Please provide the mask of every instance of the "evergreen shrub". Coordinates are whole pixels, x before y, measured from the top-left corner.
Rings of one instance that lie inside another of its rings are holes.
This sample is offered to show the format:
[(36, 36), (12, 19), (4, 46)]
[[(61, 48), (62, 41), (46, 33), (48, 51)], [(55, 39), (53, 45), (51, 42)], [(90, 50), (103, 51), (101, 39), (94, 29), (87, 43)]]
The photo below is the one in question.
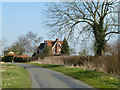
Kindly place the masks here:
[(4, 56), (3, 60), (5, 61), (3, 62), (10, 62), (14, 61), (14, 56)]
[(14, 58), (14, 62), (28, 62), (29, 59), (28, 58), (16, 57)]

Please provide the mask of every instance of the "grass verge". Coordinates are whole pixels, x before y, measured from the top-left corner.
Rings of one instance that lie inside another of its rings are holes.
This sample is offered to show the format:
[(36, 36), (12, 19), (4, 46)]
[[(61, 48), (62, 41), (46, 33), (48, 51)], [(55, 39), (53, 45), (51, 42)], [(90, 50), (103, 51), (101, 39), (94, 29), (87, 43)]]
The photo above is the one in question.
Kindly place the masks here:
[(5, 63), (3, 64), (2, 65), (2, 88), (31, 88), (31, 84), (32, 86), (30, 79), (29, 74), (27, 70), (20, 66), (6, 63)]
[(106, 74), (102, 72), (94, 71), (90, 70), (86, 70), (79, 68), (74, 68), (62, 66), (56, 65), (43, 64), (35, 63), (30, 63), (30, 64), (39, 66), (45, 68), (46, 68), (60, 72), (66, 75), (71, 76), (90, 85), (96, 88), (118, 88), (118, 79), (115, 77), (108, 74)]

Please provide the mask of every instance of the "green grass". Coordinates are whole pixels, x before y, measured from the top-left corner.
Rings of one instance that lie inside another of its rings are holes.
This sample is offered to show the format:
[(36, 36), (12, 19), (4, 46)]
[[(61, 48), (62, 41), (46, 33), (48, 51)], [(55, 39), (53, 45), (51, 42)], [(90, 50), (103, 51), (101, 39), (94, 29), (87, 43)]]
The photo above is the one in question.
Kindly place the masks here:
[(31, 88), (31, 84), (32, 86), (30, 79), (28, 71), (22, 67), (16, 65), (10, 64), (2, 64), (2, 88)]
[(118, 88), (118, 79), (115, 77), (108, 74), (106, 74), (102, 72), (87, 70), (86, 70), (79, 68), (74, 68), (62, 66), (56, 65), (42, 64), (35, 63), (31, 63), (29, 64), (35, 65), (46, 68), (54, 70), (62, 73), (66, 75), (71, 76), (90, 85), (96, 88)]

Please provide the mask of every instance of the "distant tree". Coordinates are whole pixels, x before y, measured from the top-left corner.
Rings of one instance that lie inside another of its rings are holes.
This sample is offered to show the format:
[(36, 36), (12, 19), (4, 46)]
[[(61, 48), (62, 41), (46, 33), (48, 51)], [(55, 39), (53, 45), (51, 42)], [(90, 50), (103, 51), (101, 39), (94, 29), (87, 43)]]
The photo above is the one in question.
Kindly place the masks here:
[(69, 50), (69, 54), (76, 54), (76, 50), (74, 48), (70, 48)]
[(89, 52), (85, 49), (81, 50), (79, 53), (78, 51), (79, 55), (87, 55), (88, 53)]
[(35, 54), (34, 52), (33, 56), (36, 57), (40, 57), (42, 59), (47, 56), (51, 55), (50, 49), (52, 49), (50, 47), (46, 46), (45, 47), (44, 52), (43, 52), (39, 54)]
[(40, 43), (42, 39), (42, 37), (39, 37), (37, 33), (33, 33), (32, 31), (29, 31), (25, 36), (26, 50), (26, 52), (30, 55), (32, 55), (37, 48)]
[(19, 55), (20, 55), (24, 54), (26, 50), (26, 46), (24, 45), (26, 45), (25, 38), (23, 35), (21, 36), (19, 36), (17, 40), (17, 41), (14, 42), (10, 48), (10, 50), (14, 52)]
[(46, 56), (50, 55), (50, 47), (46, 46), (45, 47), (44, 53), (45, 55)]
[(120, 44), (119, 45), (119, 40), (114, 41), (112, 44), (107, 44), (105, 50), (105, 54), (112, 55), (116, 56), (115, 55), (117, 56), (118, 55), (120, 50), (119, 46)]
[(4, 54), (4, 50), (5, 51), (8, 49), (5, 44), (6, 42), (7, 41), (3, 38), (4, 39), (0, 39), (0, 54)]
[(40, 43), (40, 42), (42, 39), (42, 37), (37, 37), (37, 34), (30, 31), (25, 35), (19, 36), (17, 40), (10, 46), (10, 49), (14, 52), (20, 55), (24, 54), (28, 54), (28, 55), (32, 56), (33, 52), (34, 54), (35, 49), (37, 49), (37, 47)]
[(64, 38), (62, 48), (61, 54), (65, 54), (69, 55), (69, 48), (68, 43), (66, 39), (67, 38)]

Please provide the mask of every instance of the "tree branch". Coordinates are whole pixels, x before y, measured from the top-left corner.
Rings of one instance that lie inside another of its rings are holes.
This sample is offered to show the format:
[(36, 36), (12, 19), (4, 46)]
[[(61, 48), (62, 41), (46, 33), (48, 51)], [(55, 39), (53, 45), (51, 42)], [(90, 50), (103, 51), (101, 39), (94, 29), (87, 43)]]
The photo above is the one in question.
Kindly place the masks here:
[(84, 7), (87, 9), (89, 13), (91, 13), (92, 17), (94, 18), (93, 14), (94, 16), (93, 12), (91, 12), (91, 11), (83, 2)]
[[(100, 15), (98, 11), (98, 6), (96, 7), (94, 3), (93, 1), (92, 3), (95, 8), (94, 16), (95, 15), (97, 11), (97, 13), (100, 18)], [(97, 4), (98, 4), (98, 3), (97, 2)]]
[(112, 33), (119, 34), (119, 30), (118, 32), (112, 31), (105, 34), (106, 37), (107, 35)]

